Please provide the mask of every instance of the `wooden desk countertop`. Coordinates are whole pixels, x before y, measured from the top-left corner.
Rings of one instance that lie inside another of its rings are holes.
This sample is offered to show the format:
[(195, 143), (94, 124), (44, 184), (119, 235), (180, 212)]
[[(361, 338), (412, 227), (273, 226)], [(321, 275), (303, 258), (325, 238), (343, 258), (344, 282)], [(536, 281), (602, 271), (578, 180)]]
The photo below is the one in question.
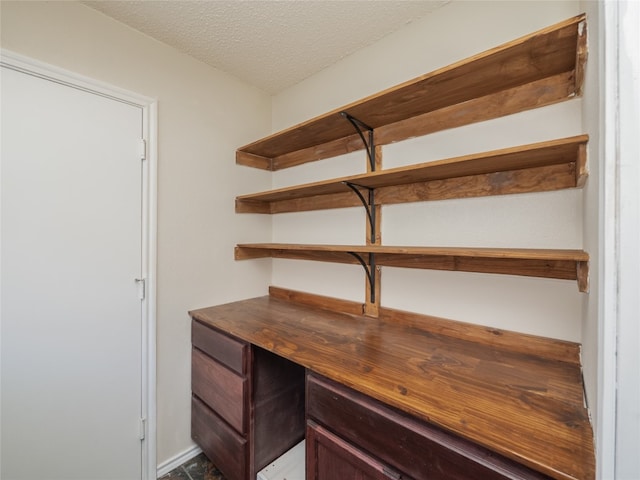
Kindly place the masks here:
[[(318, 373), (557, 479), (591, 479), (595, 477), (593, 435), (583, 399), (583, 387), (577, 349), (567, 348), (568, 358), (543, 358), (535, 353), (536, 337), (532, 337), (530, 347), (509, 348), (500, 331), (485, 329), (501, 339), (493, 343), (446, 333), (442, 319), (433, 319), (433, 328), (429, 317), (410, 314), (382, 314), (380, 319), (329, 311), (269, 296), (265, 296), (189, 312), (194, 319), (279, 355)], [(515, 334), (513, 338), (528, 339), (526, 335)]]

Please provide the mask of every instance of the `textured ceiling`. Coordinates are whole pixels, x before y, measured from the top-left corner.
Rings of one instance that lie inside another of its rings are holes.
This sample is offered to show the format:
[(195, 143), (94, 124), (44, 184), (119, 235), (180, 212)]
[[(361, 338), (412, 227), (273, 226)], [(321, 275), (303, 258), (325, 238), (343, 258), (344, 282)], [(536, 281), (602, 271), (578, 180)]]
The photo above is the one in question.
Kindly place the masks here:
[(153, 0), (123, 1), (83, 1), (83, 3), (162, 42), (273, 94), (293, 85), (392, 32), (446, 4), (448, 0), (274, 0), (157, 1)]

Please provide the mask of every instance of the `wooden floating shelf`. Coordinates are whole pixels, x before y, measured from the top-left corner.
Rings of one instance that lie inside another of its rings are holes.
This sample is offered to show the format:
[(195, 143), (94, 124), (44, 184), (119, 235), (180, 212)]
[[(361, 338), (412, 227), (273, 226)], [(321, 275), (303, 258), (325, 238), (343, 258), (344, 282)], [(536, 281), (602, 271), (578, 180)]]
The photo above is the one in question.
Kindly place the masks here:
[(368, 255), (375, 254), (375, 266), (383, 266), (515, 275), (572, 280), (577, 280), (580, 292), (588, 291), (588, 254), (581, 250), (529, 249), (417, 247), (385, 246), (375, 245), (360, 246), (350, 245), (308, 245), (268, 243), (238, 244), (235, 250), (235, 260), (269, 257), (354, 264), (360, 263), (352, 254), (358, 254), (364, 262), (369, 266)]
[(375, 145), (382, 145), (409, 138), (523, 111), (567, 100), (581, 94), (586, 56), (585, 14), (570, 19), (396, 86), (237, 149), (236, 164), (269, 170), (276, 170), (339, 155), (364, 148), (352, 125), (340, 115), (345, 112), (374, 129)]
[(365, 188), (376, 189), (376, 204), (385, 204), (531, 192), (581, 187), (586, 179), (586, 147), (588, 135), (573, 137), (487, 152), (340, 178), (236, 197), (236, 213), (265, 213), (270, 214), (331, 208), (349, 207), (359, 205), (358, 199), (344, 183), (349, 183)]

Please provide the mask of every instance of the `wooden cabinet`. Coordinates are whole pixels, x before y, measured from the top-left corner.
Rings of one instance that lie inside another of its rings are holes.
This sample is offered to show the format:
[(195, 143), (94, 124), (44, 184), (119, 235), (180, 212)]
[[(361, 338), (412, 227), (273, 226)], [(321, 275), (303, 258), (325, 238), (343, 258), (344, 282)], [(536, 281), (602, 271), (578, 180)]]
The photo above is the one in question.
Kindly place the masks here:
[(329, 480), (353, 478), (374, 479), (459, 480), (485, 480), (546, 479), (550, 478), (509, 460), (479, 446), (414, 418), (360, 393), (316, 375), (309, 375), (307, 379), (307, 480)]
[[(373, 478), (381, 471), (377, 464), (387, 467), (383, 472), (400, 472), (407, 478), (434, 478), (518, 479), (553, 478), (559, 480), (592, 480), (595, 476), (593, 436), (584, 402), (578, 344), (382, 308), (379, 320), (354, 313), (360, 304), (271, 288), (271, 295), (191, 311), (195, 327), (229, 333), (246, 345), (246, 356), (253, 356), (253, 366), (245, 371), (262, 373), (255, 355), (273, 357), (266, 349), (312, 372), (306, 388), (307, 432), (319, 452), (308, 465), (318, 464), (315, 458), (340, 457), (313, 469), (346, 468), (359, 457), (371, 467), (355, 466)], [(269, 428), (262, 427), (262, 436), (227, 435), (229, 431), (217, 428), (210, 417), (204, 419), (215, 427), (205, 433), (218, 443), (224, 435), (227, 452), (251, 450), (250, 442), (270, 443), (269, 430), (285, 429), (292, 410), (286, 402), (274, 403)], [(296, 375), (296, 388), (306, 387)], [(247, 390), (259, 382), (255, 379), (247, 383)], [(345, 314), (326, 308), (341, 308)], [(298, 418), (300, 431), (305, 423)], [(262, 415), (254, 415), (257, 423)]]
[(192, 324), (192, 417), (191, 422), (192, 438), (224, 474), (228, 480), (253, 480), (259, 470), (304, 438), (304, 368), (285, 359), (194, 320)]
[(400, 479), (408, 480), (410, 478), (391, 469), (386, 465), (312, 421), (310, 419), (307, 424), (306, 445), (307, 445), (306, 462), (307, 466), (306, 475), (306, 480), (339, 479), (369, 480)]

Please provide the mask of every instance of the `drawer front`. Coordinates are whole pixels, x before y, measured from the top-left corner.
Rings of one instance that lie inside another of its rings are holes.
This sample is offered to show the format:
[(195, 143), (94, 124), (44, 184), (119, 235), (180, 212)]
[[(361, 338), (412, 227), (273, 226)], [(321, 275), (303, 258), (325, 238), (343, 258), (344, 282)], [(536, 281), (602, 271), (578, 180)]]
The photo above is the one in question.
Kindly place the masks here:
[(488, 450), (399, 412), (367, 396), (325, 379), (310, 374), (307, 378), (307, 415), (338, 435), (397, 469), (418, 480), (484, 480), (547, 479), (550, 478), (493, 453)]
[(207, 456), (225, 476), (226, 480), (246, 480), (247, 464), (247, 449), (246, 440), (237, 434), (216, 415), (199, 399), (192, 397), (191, 433), (193, 439), (202, 449)]
[(248, 381), (198, 350), (193, 348), (192, 355), (192, 392), (235, 429), (242, 434), (246, 433), (245, 411), (246, 387)]
[(246, 374), (247, 360), (246, 362), (248, 346), (245, 342), (238, 341), (224, 334), (193, 320), (192, 323), (192, 344), (216, 360), (242, 375)]
[(312, 421), (309, 421), (307, 426), (306, 445), (306, 480), (313, 480), (358, 479), (365, 480), (410, 480), (409, 478), (389, 468), (374, 458), (361, 451)]

